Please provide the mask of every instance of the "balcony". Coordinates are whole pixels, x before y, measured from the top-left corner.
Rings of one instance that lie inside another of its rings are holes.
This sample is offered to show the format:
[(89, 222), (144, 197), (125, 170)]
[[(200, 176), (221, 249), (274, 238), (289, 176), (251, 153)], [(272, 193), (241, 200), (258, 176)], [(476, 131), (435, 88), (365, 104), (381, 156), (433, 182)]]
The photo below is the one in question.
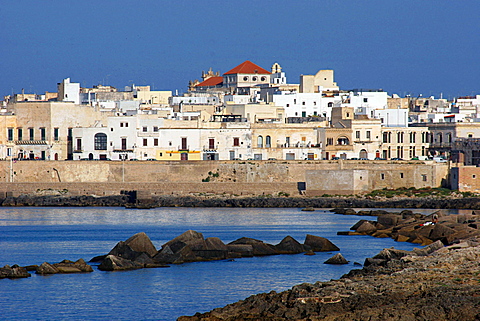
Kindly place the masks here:
[(138, 137), (159, 137), (159, 133), (157, 132), (138, 132)]
[(206, 153), (213, 152), (217, 152), (218, 148), (214, 146), (203, 146), (203, 152), (208, 152)]
[(17, 145), (47, 145), (47, 141), (45, 140), (18, 140), (13, 142)]
[(299, 143), (291, 144), (286, 143), (282, 144), (277, 144), (276, 147), (277, 148), (293, 149), (297, 148), (301, 149), (308, 148), (321, 148), (321, 144), (302, 143), (298, 142)]

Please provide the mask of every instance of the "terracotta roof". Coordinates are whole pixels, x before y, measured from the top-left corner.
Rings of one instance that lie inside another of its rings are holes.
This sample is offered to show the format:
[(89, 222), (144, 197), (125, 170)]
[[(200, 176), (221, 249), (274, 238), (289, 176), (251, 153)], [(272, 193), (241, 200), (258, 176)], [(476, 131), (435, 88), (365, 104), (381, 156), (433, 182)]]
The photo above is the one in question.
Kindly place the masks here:
[(247, 60), (241, 64), (236, 67), (225, 73), (224, 72), (225, 75), (232, 74), (270, 74), (270, 72)]
[(220, 77), (211, 77), (200, 83), (195, 86), (196, 87), (210, 87), (220, 85), (223, 81), (223, 77), (219, 76)]

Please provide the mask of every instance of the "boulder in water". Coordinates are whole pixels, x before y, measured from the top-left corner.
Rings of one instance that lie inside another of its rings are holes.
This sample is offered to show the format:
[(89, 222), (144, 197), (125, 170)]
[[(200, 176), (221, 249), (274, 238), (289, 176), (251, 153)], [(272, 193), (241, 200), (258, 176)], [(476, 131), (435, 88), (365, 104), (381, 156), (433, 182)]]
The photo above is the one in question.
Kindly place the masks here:
[(348, 262), (343, 256), (341, 253), (337, 253), (332, 257), (328, 259), (328, 260), (323, 263), (328, 264), (335, 264), (339, 265), (348, 264)]
[(321, 237), (308, 234), (307, 235), (304, 244), (310, 247), (311, 250), (315, 252), (324, 252), (335, 251), (339, 251), (340, 249), (330, 241), (328, 239)]

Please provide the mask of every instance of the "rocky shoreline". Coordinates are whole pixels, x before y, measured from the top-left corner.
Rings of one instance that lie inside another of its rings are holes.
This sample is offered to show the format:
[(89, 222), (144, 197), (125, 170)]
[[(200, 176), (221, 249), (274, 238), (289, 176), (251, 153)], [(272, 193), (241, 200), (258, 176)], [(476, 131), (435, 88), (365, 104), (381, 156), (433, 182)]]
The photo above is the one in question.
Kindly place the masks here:
[(467, 209), (480, 210), (480, 197), (459, 198), (425, 197), (408, 197), (376, 198), (372, 199), (357, 197), (262, 197), (222, 197), (217, 195), (211, 196), (157, 196), (147, 199), (138, 200), (128, 195), (121, 195), (100, 197), (90, 196), (47, 196), (23, 195), (18, 197), (12, 197), (0, 198), (0, 206), (7, 207), (24, 207), (28, 206), (49, 207), (86, 207), (90, 206), (123, 207), (145, 209), (159, 207), (256, 207), (263, 208), (267, 207), (276, 208), (349, 208), (409, 208), (450, 209)]
[(353, 270), (338, 280), (298, 285), (289, 290), (279, 293), (274, 291), (251, 296), (246, 299), (206, 313), (180, 317), (178, 321), (263, 320), (334, 320), (338, 321), (367, 320), (479, 320), (480, 314), (480, 216), (473, 212), (467, 215), (452, 215), (442, 216), (438, 212), (427, 216), (407, 211), (399, 213), (390, 213), (380, 210), (357, 212), (351, 209), (337, 209), (332, 211), (341, 214), (374, 215), (378, 217), (377, 221), (361, 220), (351, 228), (353, 232), (338, 232), (344, 235), (370, 235), (376, 237), (391, 237), (398, 241), (407, 241), (427, 246), (409, 251), (385, 249), (372, 258), (367, 258), (362, 269)]
[(476, 320), (480, 319), (480, 247), (466, 244), (443, 247), (426, 256), (421, 256), (413, 252), (403, 253), (385, 250), (383, 254), (389, 261), (383, 266), (369, 266), (359, 270), (354, 270), (340, 279), (312, 284), (300, 284), (287, 291), (277, 293), (273, 291), (252, 296), (246, 299), (206, 313), (180, 317), (178, 321), (263, 320), (326, 320), (347, 321), (380, 320), (433, 320), (438, 321), (454, 320), (459, 321)]

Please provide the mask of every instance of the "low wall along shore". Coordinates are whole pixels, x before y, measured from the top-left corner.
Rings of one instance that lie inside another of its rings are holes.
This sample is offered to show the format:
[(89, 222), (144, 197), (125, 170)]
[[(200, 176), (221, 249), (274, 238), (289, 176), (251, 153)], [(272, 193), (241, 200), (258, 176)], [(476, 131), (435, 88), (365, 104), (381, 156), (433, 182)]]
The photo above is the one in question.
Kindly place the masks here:
[(184, 161), (174, 162), (152, 161), (37, 161), (0, 162), (0, 181), (6, 183), (0, 185), (0, 193), (11, 193), (12, 196), (33, 193), (69, 193), (69, 195), (94, 195), (101, 196), (118, 195), (123, 190), (137, 190), (156, 195), (188, 195), (194, 193), (204, 193), (242, 195), (272, 195), (287, 193), (291, 195), (354, 194), (385, 188), (413, 187), (417, 188), (442, 186), (448, 179), (448, 165), (431, 162), (413, 161), (396, 162), (392, 161), (339, 161)]

